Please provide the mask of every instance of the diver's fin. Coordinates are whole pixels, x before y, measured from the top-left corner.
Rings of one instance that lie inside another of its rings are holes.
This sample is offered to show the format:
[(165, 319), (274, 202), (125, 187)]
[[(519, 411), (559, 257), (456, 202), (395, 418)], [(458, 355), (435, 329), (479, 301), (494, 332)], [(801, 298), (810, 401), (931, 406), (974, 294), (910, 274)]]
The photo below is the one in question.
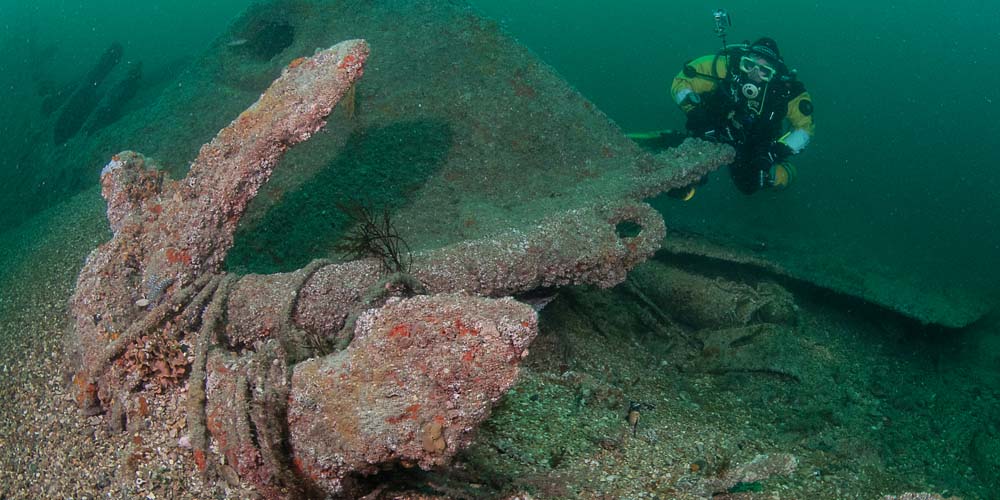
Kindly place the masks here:
[(687, 138), (687, 134), (683, 132), (668, 129), (655, 131), (626, 133), (625, 135), (636, 143), (641, 147), (652, 152), (657, 152), (678, 146)]
[(687, 201), (691, 200), (694, 196), (696, 192), (696, 188), (693, 184), (685, 187), (671, 189), (666, 192), (666, 195), (671, 198), (678, 199), (682, 201)]
[(779, 190), (787, 188), (795, 179), (797, 175), (797, 169), (790, 163), (785, 162), (773, 165), (770, 170), (769, 174), (771, 181), (771, 187)]

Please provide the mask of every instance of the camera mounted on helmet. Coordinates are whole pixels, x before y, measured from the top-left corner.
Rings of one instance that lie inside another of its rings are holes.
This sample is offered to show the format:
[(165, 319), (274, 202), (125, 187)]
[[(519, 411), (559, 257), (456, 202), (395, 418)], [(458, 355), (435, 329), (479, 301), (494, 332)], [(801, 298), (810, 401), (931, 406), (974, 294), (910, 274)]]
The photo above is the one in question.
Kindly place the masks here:
[[(722, 39), (723, 49), (717, 53), (717, 57), (726, 57), (729, 64), (733, 64), (741, 71), (749, 75), (751, 71), (755, 72), (760, 82), (768, 82), (776, 80), (783, 82), (789, 82), (796, 79), (796, 71), (787, 67), (780, 55), (777, 44), (773, 38), (763, 37), (752, 43), (748, 39), (740, 44), (726, 44), (727, 30), (732, 26), (732, 18), (725, 9), (715, 9), (713, 13), (714, 31), (718, 37)], [(710, 73), (704, 74), (700, 72), (687, 61), (682, 69), (684, 75), (688, 78), (703, 78), (718, 81), (726, 78), (717, 73), (714, 62)]]
[(713, 17), (715, 25), (714, 30), (716, 34), (722, 41), (724, 48), (726, 45), (726, 32), (728, 28), (732, 26), (732, 21), (727, 11), (723, 9), (716, 9), (713, 13)]

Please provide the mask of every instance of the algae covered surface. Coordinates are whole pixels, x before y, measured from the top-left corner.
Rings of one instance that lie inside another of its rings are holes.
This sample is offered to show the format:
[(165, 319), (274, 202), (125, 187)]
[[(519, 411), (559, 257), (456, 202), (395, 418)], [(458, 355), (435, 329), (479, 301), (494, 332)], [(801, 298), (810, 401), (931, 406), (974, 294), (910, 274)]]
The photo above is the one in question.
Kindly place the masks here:
[[(579, 287), (551, 291), (519, 382), (500, 402), (474, 442), (450, 467), (429, 471), (395, 467), (369, 479), (373, 484), (455, 498), (709, 498), (868, 498), (919, 490), (964, 498), (993, 498), (1000, 487), (1000, 321), (993, 312), (995, 269), (987, 258), (995, 212), (982, 198), (980, 188), (997, 182), (974, 167), (996, 153), (983, 145), (964, 149), (965, 178), (948, 189), (936, 169), (923, 180), (889, 169), (896, 182), (871, 181), (872, 168), (849, 170), (861, 160), (843, 144), (851, 110), (820, 60), (800, 56), (807, 47), (823, 55), (820, 45), (760, 12), (745, 17), (747, 32), (769, 26), (781, 37), (786, 57), (797, 59), (822, 111), (816, 147), (801, 158), (805, 180), (792, 191), (740, 199), (720, 172), (692, 204), (656, 200), (670, 228), (662, 251), (613, 290)], [(31, 44), (14, 31), (6, 39), (35, 51), (37, 76), (12, 81), (28, 97), (5, 109), (4, 184), (0, 225), (0, 412), (0, 496), (7, 498), (71, 497), (246, 498), (255, 494), (237, 479), (202, 481), (182, 440), (186, 423), (149, 414), (119, 430), (107, 415), (84, 416), (72, 401), (66, 354), (67, 302), (85, 254), (109, 236), (96, 178), (109, 156), (125, 148), (144, 152), (177, 176), (213, 133), (230, 122), (290, 61), (343, 39), (364, 35), (374, 50), (367, 75), (316, 138), (290, 153), (251, 207), (227, 262), (229, 271), (263, 273), (294, 270), (319, 257), (345, 258), (334, 249), (352, 223), (344, 208), (353, 200), (388, 209), (415, 251), (480, 237), (600, 198), (623, 196), (636, 166), (656, 163), (623, 136), (623, 130), (679, 126), (664, 89), (678, 64), (714, 47), (715, 40), (694, 27), (705, 13), (653, 16), (659, 7), (643, 1), (587, 23), (608, 6), (507, 5), (422, 2), (277, 1), (235, 6), (182, 62), (147, 61), (134, 95), (121, 94), (145, 42), (124, 43), (124, 58), (100, 82), (101, 93), (76, 134), (54, 134), (71, 101), (110, 45), (96, 40), (88, 62), (58, 65), (67, 48), (46, 49), (42, 27)], [(966, 231), (942, 223), (969, 182), (963, 200)], [(182, 392), (148, 396), (151, 408), (171, 408), (184, 402)], [(660, 45), (635, 40), (664, 22), (674, 35)], [(924, 224), (891, 211), (929, 201)], [(913, 172), (920, 172), (919, 148), (896, 146)], [(994, 90), (969, 89), (985, 107)], [(43, 115), (45, 98), (54, 97), (62, 105)], [(845, 208), (831, 218), (816, 206)], [(966, 5), (955, 12), (971, 19), (975, 11)], [(912, 142), (928, 132), (906, 131)], [(751, 463), (767, 473), (748, 474)], [(875, 154), (870, 164), (890, 163)]]

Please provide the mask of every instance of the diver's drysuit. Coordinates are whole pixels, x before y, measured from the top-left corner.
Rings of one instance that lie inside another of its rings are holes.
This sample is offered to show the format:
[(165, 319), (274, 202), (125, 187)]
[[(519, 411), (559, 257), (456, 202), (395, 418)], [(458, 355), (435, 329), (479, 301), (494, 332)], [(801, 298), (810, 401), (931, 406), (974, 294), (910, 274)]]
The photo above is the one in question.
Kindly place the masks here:
[[(807, 145), (814, 133), (812, 101), (803, 84), (797, 80), (778, 55), (776, 43), (769, 39), (762, 39), (752, 44), (731, 45), (717, 54), (704, 56), (688, 62), (672, 82), (671, 91), (675, 101), (687, 115), (688, 134), (730, 144), (737, 150), (736, 159), (729, 167), (734, 184), (743, 192), (749, 194), (766, 187), (784, 188), (792, 179), (795, 170), (785, 161), (789, 156), (799, 153)], [(741, 68), (743, 57), (763, 58), (773, 66), (774, 73), (768, 81), (754, 82)], [(787, 118), (791, 128), (785, 133), (783, 121)]]

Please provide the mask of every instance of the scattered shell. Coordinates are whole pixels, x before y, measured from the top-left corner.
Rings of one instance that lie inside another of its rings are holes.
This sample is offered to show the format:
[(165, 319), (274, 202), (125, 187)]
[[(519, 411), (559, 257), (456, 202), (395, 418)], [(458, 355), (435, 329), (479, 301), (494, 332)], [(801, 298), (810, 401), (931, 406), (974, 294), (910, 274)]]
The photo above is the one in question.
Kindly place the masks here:
[(136, 301), (135, 304), (138, 307), (145, 307), (149, 305), (151, 301), (145, 298), (144, 298)]

